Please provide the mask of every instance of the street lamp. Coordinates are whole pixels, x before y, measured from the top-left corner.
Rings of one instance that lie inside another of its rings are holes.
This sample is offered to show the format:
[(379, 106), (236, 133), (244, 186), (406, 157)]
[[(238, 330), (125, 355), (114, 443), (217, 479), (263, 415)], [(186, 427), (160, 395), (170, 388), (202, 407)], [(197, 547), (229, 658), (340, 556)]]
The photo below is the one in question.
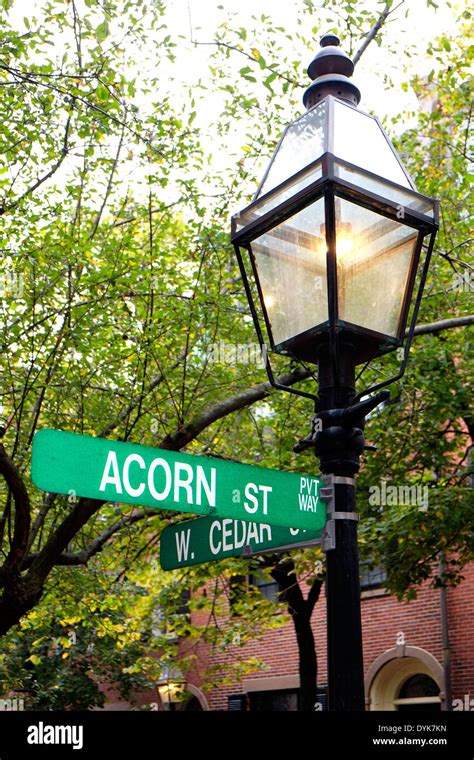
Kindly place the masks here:
[[(378, 119), (357, 109), (361, 94), (350, 78), (355, 64), (339, 47), (339, 39), (330, 33), (321, 37), (321, 48), (307, 69), (312, 82), (302, 98), (307, 110), (285, 130), (251, 204), (233, 217), (231, 235), (269, 378), (274, 387), (315, 399), (316, 414), (311, 433), (294, 448), (314, 447), (323, 473), (333, 476), (335, 495), (332, 518), (335, 548), (328, 552), (327, 584), (329, 685), (330, 709), (364, 709), (354, 476), (364, 447), (363, 431), (366, 414), (389, 395), (384, 391), (359, 402), (360, 398), (399, 379), (404, 373), (438, 225), (438, 202), (418, 193)], [(271, 352), (318, 365), (318, 395), (276, 382), (270, 360)], [(356, 394), (354, 367), (402, 347), (407, 336), (399, 371), (394, 376)], [(413, 305), (408, 331), (407, 324), (412, 301)], [(413, 298), (418, 273), (418, 289)]]
[(162, 673), (156, 687), (159, 700), (160, 709), (169, 711), (173, 711), (182, 699), (186, 688), (186, 681), (178, 667), (164, 663), (162, 669)]

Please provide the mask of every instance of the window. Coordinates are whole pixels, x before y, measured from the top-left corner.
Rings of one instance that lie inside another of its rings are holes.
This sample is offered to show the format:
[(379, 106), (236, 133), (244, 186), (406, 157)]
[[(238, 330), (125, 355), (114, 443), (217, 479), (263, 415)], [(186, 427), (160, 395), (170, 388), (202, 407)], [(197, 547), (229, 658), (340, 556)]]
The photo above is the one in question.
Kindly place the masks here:
[[(176, 609), (172, 613), (167, 612), (166, 616), (162, 607), (158, 606), (153, 609), (152, 614), (152, 620), (151, 633), (155, 638), (164, 637), (171, 641), (178, 640), (179, 637), (175, 630), (175, 626), (181, 622), (190, 622), (190, 611), (189, 607), (190, 593), (189, 589), (182, 589), (176, 599)], [(181, 631), (179, 635), (184, 635)]]
[(235, 615), (239, 615), (239, 604), (246, 594), (246, 589), (251, 585), (258, 589), (266, 600), (274, 603), (284, 601), (284, 593), (281, 589), (279, 583), (271, 578), (256, 574), (250, 574), (247, 576), (234, 576), (230, 579), (229, 588), (229, 601), (231, 614)]
[(194, 695), (190, 694), (185, 700), (177, 704), (176, 711), (203, 711), (203, 708), (198, 698)]
[(228, 698), (228, 711), (247, 711), (248, 698), (246, 693), (240, 693), (238, 694), (230, 695)]
[(229, 584), (229, 607), (231, 615), (235, 616), (240, 614), (239, 606), (245, 595), (246, 581), (246, 577), (242, 575), (236, 575), (230, 577)]
[(264, 577), (258, 575), (250, 574), (249, 577), (249, 583), (259, 589), (263, 596), (270, 602), (275, 602), (282, 601), (280, 586), (278, 582), (270, 578)]
[(398, 696), (394, 701), (394, 705), (398, 711), (441, 711), (441, 704), (439, 696), (440, 690), (434, 679), (427, 675), (422, 673), (418, 673), (409, 677), (401, 686)]
[(317, 689), (316, 698), (315, 711), (328, 711), (328, 690), (327, 686), (318, 686)]
[(360, 566), (360, 585), (361, 591), (383, 587), (387, 577), (387, 573), (383, 565), (381, 564), (373, 566), (370, 562), (363, 562)]
[(188, 622), (190, 621), (190, 614), (189, 603), (191, 594), (189, 589), (183, 589), (180, 595), (180, 603), (177, 612), (178, 615), (185, 615)]
[(298, 711), (298, 689), (286, 689), (282, 690), (251, 692), (249, 696), (250, 711)]

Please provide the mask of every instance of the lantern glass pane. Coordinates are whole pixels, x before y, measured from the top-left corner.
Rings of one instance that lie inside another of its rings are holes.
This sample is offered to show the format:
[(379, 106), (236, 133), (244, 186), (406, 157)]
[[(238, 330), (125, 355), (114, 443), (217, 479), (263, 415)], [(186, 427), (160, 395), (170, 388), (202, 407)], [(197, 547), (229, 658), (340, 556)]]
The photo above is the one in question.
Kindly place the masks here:
[(326, 272), (326, 245), (324, 237), (324, 200), (320, 199), (314, 203), (279, 225), (254, 240), (251, 245), (263, 300), (270, 326), (271, 335), (274, 345), (280, 344), (328, 320)]
[(236, 233), (264, 215), (295, 195), (301, 190), (308, 186), (322, 177), (322, 167), (320, 162), (313, 166), (285, 185), (285, 187), (256, 201), (238, 214), (234, 215)]
[(336, 197), (336, 236), (338, 315), (341, 320), (390, 336), (397, 337), (400, 329), (400, 323), (416, 247), (418, 231), (342, 199)]
[(399, 160), (380, 126), (374, 118), (343, 103), (335, 99), (334, 104), (334, 155), (364, 169), (405, 187), (414, 188), (405, 173)]
[(435, 205), (433, 201), (408, 190), (397, 188), (389, 184), (382, 179), (369, 176), (359, 171), (340, 164), (336, 160), (335, 165), (335, 175), (358, 187), (388, 199), (400, 205), (418, 212), (427, 216), (433, 219)]
[(294, 122), (288, 126), (273, 156), (269, 169), (256, 197), (263, 195), (324, 154), (326, 102), (322, 102), (304, 114)]

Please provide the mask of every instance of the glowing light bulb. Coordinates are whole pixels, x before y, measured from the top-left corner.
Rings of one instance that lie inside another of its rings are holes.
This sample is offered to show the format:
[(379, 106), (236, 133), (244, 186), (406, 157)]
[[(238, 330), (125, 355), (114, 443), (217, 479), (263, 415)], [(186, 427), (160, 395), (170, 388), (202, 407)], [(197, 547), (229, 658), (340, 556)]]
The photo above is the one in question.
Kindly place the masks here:
[(349, 223), (340, 222), (336, 224), (336, 253), (339, 258), (344, 258), (348, 256), (352, 253), (354, 244), (352, 232), (352, 225)]
[[(338, 222), (336, 225), (336, 253), (339, 260), (349, 258), (354, 251), (354, 238), (352, 232), (352, 224), (345, 222)], [(318, 248), (318, 253), (326, 252), (326, 225), (322, 224), (320, 227), (320, 232), (322, 239)]]
[(336, 239), (336, 245), (337, 255), (342, 256), (342, 257), (352, 253), (353, 249), (353, 241), (352, 237), (347, 236), (343, 234), (341, 235), (337, 234)]

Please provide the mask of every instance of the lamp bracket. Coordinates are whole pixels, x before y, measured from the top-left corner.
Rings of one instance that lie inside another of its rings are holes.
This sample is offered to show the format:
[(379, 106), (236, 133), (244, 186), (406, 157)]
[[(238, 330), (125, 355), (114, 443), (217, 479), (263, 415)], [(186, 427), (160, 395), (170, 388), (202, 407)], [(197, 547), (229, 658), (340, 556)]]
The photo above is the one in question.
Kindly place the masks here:
[[(311, 431), (309, 435), (299, 441), (294, 447), (295, 453), (299, 453), (308, 448), (320, 448), (321, 434), (325, 438), (335, 438), (341, 435), (341, 430), (347, 435), (350, 429), (352, 431), (351, 438), (355, 439), (364, 428), (366, 415), (390, 397), (390, 391), (381, 391), (373, 396), (342, 409), (332, 409), (320, 411), (313, 417), (311, 424)], [(363, 448), (370, 448), (363, 443)]]
[(328, 520), (325, 527), (324, 532), (322, 536), (321, 543), (321, 547), (324, 553), (336, 549), (336, 529), (335, 531), (336, 524), (334, 520)]
[(321, 545), (322, 551), (326, 554), (336, 548), (336, 520), (348, 520), (359, 521), (359, 514), (352, 512), (335, 512), (328, 514), (329, 519), (326, 523), (324, 531), (321, 540)]
[(321, 547), (324, 553), (328, 553), (336, 548), (336, 520), (344, 520), (359, 521), (359, 515), (352, 511), (336, 511), (335, 506), (335, 493), (334, 489), (335, 485), (349, 486), (355, 489), (355, 479), (350, 477), (341, 476), (330, 474), (322, 475), (323, 487), (320, 491), (320, 498), (326, 501), (327, 509), (327, 520), (324, 531), (321, 537)]
[(330, 474), (348, 476), (355, 475), (359, 468), (359, 458), (366, 447), (363, 431), (365, 426), (365, 416), (388, 398), (390, 394), (386, 389), (362, 401), (357, 402), (345, 408), (321, 410), (313, 417), (311, 431), (309, 435), (299, 441), (294, 447), (295, 454), (312, 447), (320, 460), (322, 472)]
[(359, 517), (358, 513), (352, 512), (333, 512), (328, 514), (329, 520), (352, 520), (358, 522), (360, 518)]
[(333, 485), (346, 485), (350, 486), (355, 487), (355, 479), (353, 478), (340, 476), (330, 475), (324, 475), (324, 484), (330, 487)]

